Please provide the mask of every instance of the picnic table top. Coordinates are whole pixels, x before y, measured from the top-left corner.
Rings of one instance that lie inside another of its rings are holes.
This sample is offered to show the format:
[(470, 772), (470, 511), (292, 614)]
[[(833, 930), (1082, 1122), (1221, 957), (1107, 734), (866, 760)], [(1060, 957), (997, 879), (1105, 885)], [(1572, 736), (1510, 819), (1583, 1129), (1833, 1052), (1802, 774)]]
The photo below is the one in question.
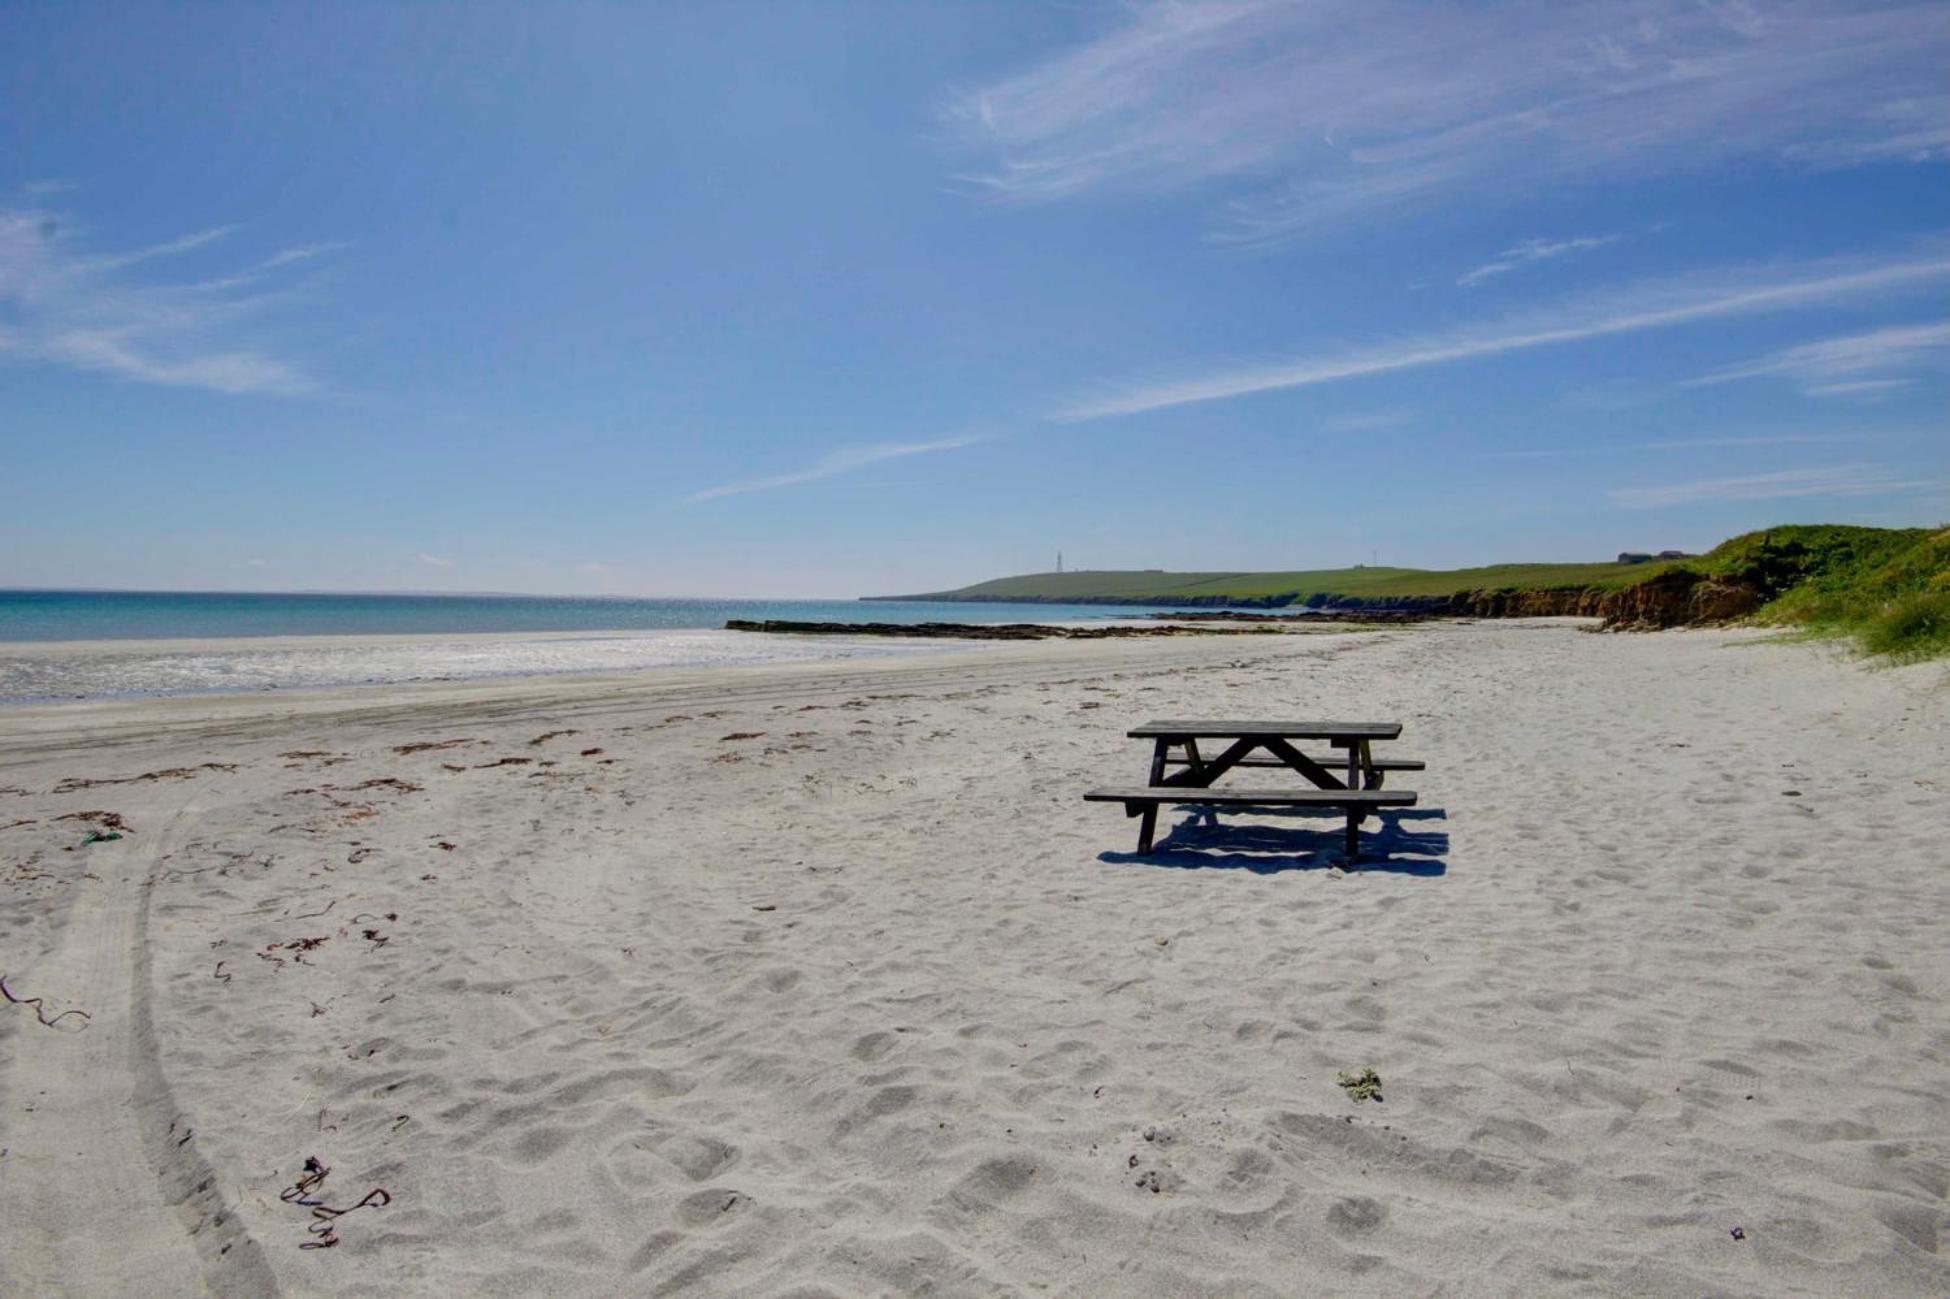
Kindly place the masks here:
[(1128, 732), (1131, 738), (1236, 738), (1271, 737), (1294, 739), (1364, 740), (1390, 740), (1399, 738), (1403, 724), (1395, 722), (1282, 721), (1274, 720), (1159, 720), (1149, 722)]

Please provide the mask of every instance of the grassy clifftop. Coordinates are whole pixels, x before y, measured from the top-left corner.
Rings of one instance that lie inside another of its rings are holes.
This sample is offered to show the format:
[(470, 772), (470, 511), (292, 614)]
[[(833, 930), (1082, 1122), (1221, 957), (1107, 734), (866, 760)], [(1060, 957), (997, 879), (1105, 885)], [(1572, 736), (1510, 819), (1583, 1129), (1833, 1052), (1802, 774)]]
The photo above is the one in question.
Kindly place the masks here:
[(1508, 564), (1456, 570), (1427, 570), (1381, 567), (1265, 572), (1079, 571), (1027, 575), (993, 580), (950, 591), (889, 598), (920, 600), (1170, 604), (1188, 603), (1303, 604), (1315, 596), (1366, 599), (1446, 597), (1463, 591), (1608, 587), (1625, 585), (1669, 568), (1671, 564), (1570, 563), (1566, 564)]
[(1154, 604), (1168, 606), (1408, 605), (1480, 615), (1575, 613), (1605, 617), (1612, 625), (1669, 626), (1744, 618), (1852, 637), (1870, 652), (1901, 658), (1950, 656), (1950, 529), (1883, 529), (1836, 525), (1790, 525), (1731, 538), (1701, 557), (1639, 564), (1511, 564), (1445, 571), (1378, 567), (1272, 572), (1081, 571), (1004, 578), (955, 590), (898, 599)]

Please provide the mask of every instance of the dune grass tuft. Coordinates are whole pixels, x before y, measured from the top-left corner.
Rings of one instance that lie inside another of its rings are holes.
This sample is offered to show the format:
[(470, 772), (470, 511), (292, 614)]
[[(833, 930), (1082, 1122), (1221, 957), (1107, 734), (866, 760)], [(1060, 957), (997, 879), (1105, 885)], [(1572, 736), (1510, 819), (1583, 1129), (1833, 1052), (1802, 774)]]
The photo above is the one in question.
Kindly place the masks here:
[(1916, 661), (1950, 655), (1950, 528), (1897, 530), (1820, 525), (1769, 529), (1730, 540), (1701, 559), (1708, 572), (1755, 583), (1771, 597), (1757, 620), (1852, 639), (1864, 652), (1898, 661)]

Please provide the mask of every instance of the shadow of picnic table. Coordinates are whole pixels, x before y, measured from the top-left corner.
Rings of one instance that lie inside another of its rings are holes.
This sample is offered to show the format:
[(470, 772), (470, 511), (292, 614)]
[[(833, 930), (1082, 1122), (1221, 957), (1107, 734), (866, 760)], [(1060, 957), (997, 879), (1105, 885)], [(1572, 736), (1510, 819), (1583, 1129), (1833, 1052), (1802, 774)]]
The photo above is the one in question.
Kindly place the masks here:
[[(1097, 859), (1108, 864), (1131, 864), (1171, 869), (1242, 869), (1257, 874), (1328, 869), (1342, 865), (1342, 815), (1330, 809), (1254, 809), (1253, 816), (1284, 821), (1316, 821), (1320, 827), (1220, 821), (1213, 813), (1193, 806), (1148, 855), (1105, 850)], [(1438, 807), (1380, 812), (1363, 827), (1358, 871), (1437, 877), (1445, 875), (1449, 838), (1444, 830), (1422, 827), (1421, 822), (1446, 820), (1446, 812)]]

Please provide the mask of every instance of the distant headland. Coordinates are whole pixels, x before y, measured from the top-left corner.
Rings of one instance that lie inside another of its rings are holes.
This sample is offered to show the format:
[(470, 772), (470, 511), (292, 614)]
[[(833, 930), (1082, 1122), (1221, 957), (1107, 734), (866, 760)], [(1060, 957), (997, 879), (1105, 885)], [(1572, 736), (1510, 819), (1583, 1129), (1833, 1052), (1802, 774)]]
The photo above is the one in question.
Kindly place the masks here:
[(1377, 566), (1274, 572), (1175, 572), (1155, 569), (1062, 571), (995, 579), (954, 590), (866, 599), (877, 600), (1147, 605), (1182, 608), (1397, 610), (1472, 617), (1577, 615), (1601, 617), (1609, 627), (1643, 629), (1722, 623), (1746, 618), (1854, 635), (1871, 651), (1903, 657), (1933, 657), (1950, 652), (1950, 528), (1885, 529), (1839, 525), (1789, 525), (1742, 534), (1697, 557), (1678, 551), (1621, 553), (1614, 562), (1503, 564), (1451, 571)]

